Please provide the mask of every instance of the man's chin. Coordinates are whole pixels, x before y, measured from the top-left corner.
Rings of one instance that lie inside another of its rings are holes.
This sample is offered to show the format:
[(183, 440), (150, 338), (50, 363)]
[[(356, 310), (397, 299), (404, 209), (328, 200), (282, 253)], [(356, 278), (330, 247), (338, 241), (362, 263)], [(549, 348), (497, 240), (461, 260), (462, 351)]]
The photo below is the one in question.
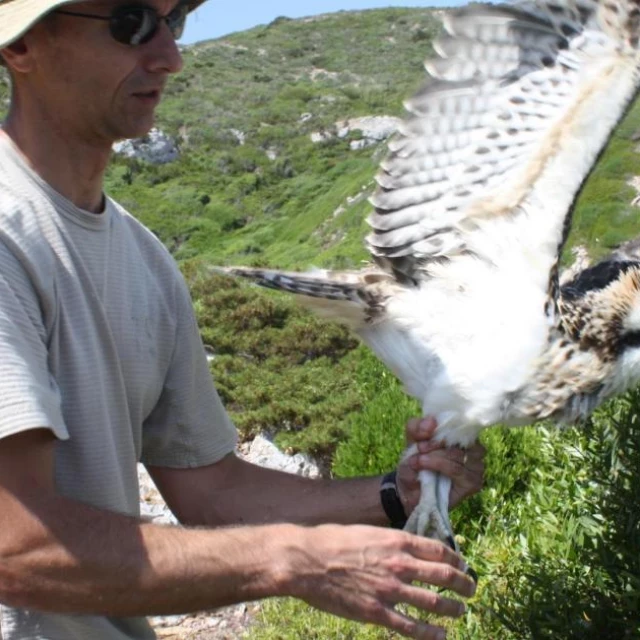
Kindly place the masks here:
[(114, 131), (115, 136), (114, 142), (130, 139), (142, 138), (148, 134), (154, 126), (155, 122), (155, 117), (148, 117), (150, 118), (141, 119), (136, 122), (124, 123), (122, 122), (118, 123), (117, 131)]
[(145, 137), (151, 131), (152, 127), (146, 127), (144, 128), (133, 129), (130, 131), (125, 133), (123, 132), (113, 141), (115, 142), (123, 141), (130, 139), (137, 139)]

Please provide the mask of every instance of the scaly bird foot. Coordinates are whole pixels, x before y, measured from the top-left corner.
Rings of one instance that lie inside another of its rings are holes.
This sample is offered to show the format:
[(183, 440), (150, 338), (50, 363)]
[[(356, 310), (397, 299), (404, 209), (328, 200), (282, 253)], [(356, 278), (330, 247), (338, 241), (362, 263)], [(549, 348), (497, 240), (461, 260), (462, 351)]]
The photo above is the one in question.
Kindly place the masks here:
[[(421, 536), (434, 538), (441, 541), (459, 554), (460, 550), (455, 538), (448, 515), (449, 494), (452, 480), (440, 474), (424, 471), (420, 471), (419, 476), (421, 487), (421, 496), (418, 504), (409, 517), (404, 528), (405, 531)], [(477, 583), (478, 579), (476, 572), (468, 565), (465, 572)]]
[(420, 471), (419, 476), (421, 487), (421, 494), (419, 503), (411, 514), (405, 526), (405, 530), (420, 536), (431, 537), (438, 539), (457, 549), (448, 516), (448, 496), (451, 483), (450, 479), (433, 472), (425, 471)]

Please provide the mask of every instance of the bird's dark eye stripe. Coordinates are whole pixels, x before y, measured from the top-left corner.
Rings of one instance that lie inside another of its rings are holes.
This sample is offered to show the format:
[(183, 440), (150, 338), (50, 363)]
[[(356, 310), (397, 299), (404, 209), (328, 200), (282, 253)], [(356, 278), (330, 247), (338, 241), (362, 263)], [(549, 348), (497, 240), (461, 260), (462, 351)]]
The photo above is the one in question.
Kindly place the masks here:
[(612, 260), (598, 263), (592, 267), (585, 270), (578, 275), (576, 279), (566, 285), (562, 289), (563, 297), (567, 298), (576, 299), (583, 296), (588, 292), (603, 289), (613, 282), (630, 269), (637, 268), (639, 263), (634, 261), (616, 261)]
[(633, 348), (640, 347), (640, 331), (634, 331), (629, 333), (628, 333), (621, 336), (619, 344), (621, 350), (628, 348)]

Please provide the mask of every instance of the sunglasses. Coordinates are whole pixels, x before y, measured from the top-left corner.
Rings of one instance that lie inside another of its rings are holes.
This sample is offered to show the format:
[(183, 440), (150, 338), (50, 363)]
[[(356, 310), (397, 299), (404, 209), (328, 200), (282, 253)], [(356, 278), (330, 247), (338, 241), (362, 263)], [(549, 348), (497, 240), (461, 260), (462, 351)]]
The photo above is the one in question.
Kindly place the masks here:
[(177, 40), (182, 36), (187, 15), (189, 10), (187, 5), (180, 3), (167, 16), (161, 16), (155, 8), (140, 4), (123, 5), (115, 8), (109, 16), (101, 16), (58, 9), (53, 12), (75, 17), (109, 21), (110, 34), (117, 42), (131, 46), (142, 45), (152, 40), (158, 31), (162, 20), (166, 23), (173, 37)]

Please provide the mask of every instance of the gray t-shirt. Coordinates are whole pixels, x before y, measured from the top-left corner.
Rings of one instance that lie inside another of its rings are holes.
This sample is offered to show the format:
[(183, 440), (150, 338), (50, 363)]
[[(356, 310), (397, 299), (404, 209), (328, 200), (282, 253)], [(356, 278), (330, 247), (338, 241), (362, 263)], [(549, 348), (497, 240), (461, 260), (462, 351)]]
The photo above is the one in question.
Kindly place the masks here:
[[(0, 438), (34, 428), (48, 427), (56, 436), (55, 481), (59, 494), (104, 509), (139, 517), (137, 463), (182, 468), (212, 464), (234, 450), (237, 436), (214, 388), (186, 286), (170, 254), (150, 232), (109, 198), (101, 215), (80, 210), (37, 176), (11, 141), (0, 130)], [(0, 606), (0, 637), (4, 640), (126, 640), (155, 637), (146, 620), (44, 614)]]

